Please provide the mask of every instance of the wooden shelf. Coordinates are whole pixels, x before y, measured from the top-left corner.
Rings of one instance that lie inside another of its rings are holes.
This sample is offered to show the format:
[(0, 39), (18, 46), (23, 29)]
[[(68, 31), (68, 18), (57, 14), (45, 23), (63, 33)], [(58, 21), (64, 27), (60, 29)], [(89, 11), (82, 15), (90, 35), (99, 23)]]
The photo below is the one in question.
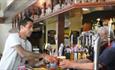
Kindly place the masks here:
[(0, 17), (0, 23), (4, 23), (5, 19), (5, 17)]
[(46, 15), (39, 18), (38, 19), (38, 20), (34, 22), (38, 22), (49, 18), (57, 15), (68, 11), (76, 8), (82, 8), (86, 7), (84, 8), (89, 7), (89, 8), (92, 7), (97, 7), (110, 6), (114, 6), (115, 5), (115, 1), (111, 2), (105, 2), (97, 3), (99, 2), (93, 3), (84, 3), (74, 4), (64, 7), (63, 8), (58, 10), (58, 11), (53, 12), (49, 14), (46, 14)]
[(65, 12), (75, 8), (76, 5), (74, 3), (73, 5), (67, 6), (54, 12), (49, 13), (51, 14), (46, 14), (46, 15), (39, 18), (38, 19), (38, 20), (34, 22), (38, 22), (46, 19), (57, 15)]
[(102, 2), (98, 3), (100, 2), (92, 3), (88, 3), (76, 4), (76, 8), (80, 8), (89, 7), (99, 7), (110, 6), (114, 6), (115, 5), (115, 1), (111, 1), (113, 2)]

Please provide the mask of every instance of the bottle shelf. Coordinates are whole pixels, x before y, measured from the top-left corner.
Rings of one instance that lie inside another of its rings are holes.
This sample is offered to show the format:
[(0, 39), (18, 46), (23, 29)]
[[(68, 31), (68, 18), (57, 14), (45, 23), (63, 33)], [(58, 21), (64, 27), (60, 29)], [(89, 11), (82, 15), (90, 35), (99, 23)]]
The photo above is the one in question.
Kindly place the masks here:
[(102, 2), (88, 3), (89, 2), (85, 3), (76, 3), (69, 5), (66, 6), (56, 11), (49, 13), (51, 14), (46, 14), (38, 18), (37, 21), (34, 22), (38, 22), (49, 18), (60, 14), (71, 10), (77, 8), (85, 8), (96, 7), (100, 7), (113, 6), (115, 5), (115, 1), (111, 1), (113, 2)]

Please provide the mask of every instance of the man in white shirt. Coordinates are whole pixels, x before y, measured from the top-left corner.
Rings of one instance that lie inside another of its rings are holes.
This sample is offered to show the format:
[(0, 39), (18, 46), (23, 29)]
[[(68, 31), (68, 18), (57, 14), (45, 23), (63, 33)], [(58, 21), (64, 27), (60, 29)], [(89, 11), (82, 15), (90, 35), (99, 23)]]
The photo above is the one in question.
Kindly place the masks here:
[(9, 35), (6, 41), (5, 46), (2, 57), (0, 63), (0, 70), (18, 70), (18, 66), (21, 64), (22, 65), (24, 64), (26, 60), (30, 62), (31, 63), (37, 62), (39, 59), (40, 58), (42, 58), (46, 60), (51, 62), (56, 61), (57, 61), (55, 58), (55, 57), (44, 54), (36, 53), (32, 53), (32, 48), (31, 43), (27, 40), (27, 36), (28, 38), (31, 34), (33, 30), (33, 23), (31, 22), (33, 22), (30, 18), (26, 18), (20, 22), (20, 30), (18, 32), (14, 32), (16, 31), (15, 29), (13, 33), (9, 33)]

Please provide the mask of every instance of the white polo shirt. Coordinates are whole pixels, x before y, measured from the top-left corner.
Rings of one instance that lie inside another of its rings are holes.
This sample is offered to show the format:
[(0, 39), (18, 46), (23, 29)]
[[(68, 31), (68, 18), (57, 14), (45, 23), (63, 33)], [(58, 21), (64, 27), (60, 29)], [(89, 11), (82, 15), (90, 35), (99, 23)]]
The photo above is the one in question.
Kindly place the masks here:
[(19, 65), (24, 63), (25, 60), (21, 58), (17, 52), (14, 48), (14, 46), (19, 45), (20, 45), (25, 49), (29, 51), (32, 51), (32, 47), (30, 42), (27, 40), (22, 39), (20, 38), (18, 33), (10, 33), (6, 41), (5, 46), (3, 53), (3, 55), (0, 61), (0, 70), (17, 70)]

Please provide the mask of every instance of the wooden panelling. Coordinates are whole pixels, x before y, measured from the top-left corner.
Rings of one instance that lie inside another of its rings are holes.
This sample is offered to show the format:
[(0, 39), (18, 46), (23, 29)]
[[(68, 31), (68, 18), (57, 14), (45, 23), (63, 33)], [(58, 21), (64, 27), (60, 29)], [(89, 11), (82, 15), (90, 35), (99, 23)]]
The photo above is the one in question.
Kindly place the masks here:
[(0, 23), (4, 23), (5, 19), (4, 17), (0, 17)]
[(65, 21), (64, 13), (60, 14), (58, 16), (58, 47), (59, 49), (59, 45), (62, 43), (64, 43), (64, 22), (65, 24), (64, 19)]

